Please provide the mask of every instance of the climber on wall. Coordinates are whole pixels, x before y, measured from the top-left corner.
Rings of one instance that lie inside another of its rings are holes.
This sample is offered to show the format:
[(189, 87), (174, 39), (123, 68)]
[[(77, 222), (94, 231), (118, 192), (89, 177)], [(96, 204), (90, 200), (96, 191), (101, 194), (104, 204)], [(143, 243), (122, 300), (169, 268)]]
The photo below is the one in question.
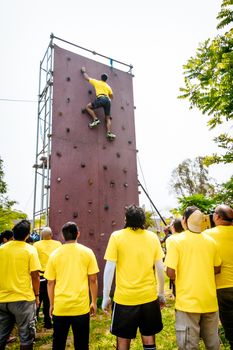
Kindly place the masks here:
[(94, 86), (96, 94), (96, 99), (92, 102), (88, 103), (85, 109), (90, 116), (92, 117), (93, 121), (89, 123), (89, 128), (94, 128), (100, 124), (100, 120), (98, 119), (94, 110), (103, 107), (105, 115), (105, 120), (107, 132), (106, 137), (110, 140), (114, 140), (117, 136), (111, 132), (111, 120), (112, 118), (110, 113), (111, 109), (111, 100), (113, 97), (113, 93), (111, 88), (106, 82), (108, 78), (107, 74), (101, 74), (101, 80), (91, 79), (86, 72), (86, 68), (82, 66), (81, 72), (87, 81)]

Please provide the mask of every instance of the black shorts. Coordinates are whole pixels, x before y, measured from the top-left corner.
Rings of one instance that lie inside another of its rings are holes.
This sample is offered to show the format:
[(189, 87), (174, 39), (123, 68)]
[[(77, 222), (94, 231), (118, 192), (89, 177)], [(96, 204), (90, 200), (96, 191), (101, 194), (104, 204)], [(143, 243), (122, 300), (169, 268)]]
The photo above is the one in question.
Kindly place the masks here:
[(129, 339), (135, 338), (137, 333), (138, 327), (142, 336), (150, 336), (160, 332), (163, 328), (161, 313), (159, 304), (158, 299), (148, 303), (137, 305), (129, 306), (113, 303), (112, 318), (110, 332), (114, 335), (118, 337)]
[(102, 107), (103, 107), (105, 115), (106, 116), (110, 116), (111, 107), (111, 103), (110, 99), (106, 96), (99, 96), (101, 97), (97, 97), (97, 98), (92, 104), (92, 108), (95, 109)]

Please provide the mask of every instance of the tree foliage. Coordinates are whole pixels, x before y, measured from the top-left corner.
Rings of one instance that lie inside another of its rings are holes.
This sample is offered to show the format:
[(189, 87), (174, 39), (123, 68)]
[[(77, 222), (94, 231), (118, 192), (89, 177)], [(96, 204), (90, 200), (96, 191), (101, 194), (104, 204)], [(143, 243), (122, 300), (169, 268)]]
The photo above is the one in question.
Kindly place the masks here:
[[(231, 29), (223, 35), (218, 35), (212, 40), (209, 39), (200, 44), (197, 49), (195, 57), (191, 57), (184, 66), (184, 79), (185, 87), (180, 88), (181, 94), (178, 98), (188, 99), (190, 103), (190, 108), (196, 107), (204, 114), (208, 115), (208, 126), (212, 129), (218, 125), (224, 123), (230, 123), (233, 118), (233, 29)], [(213, 139), (224, 152), (221, 156), (214, 155), (208, 157), (207, 164), (220, 163), (229, 163), (233, 161), (233, 141), (231, 136), (226, 132)], [(233, 0), (224, 0), (222, 4), (221, 10), (217, 17), (220, 21), (217, 28), (221, 28), (233, 22), (233, 12), (230, 7), (233, 3)]]
[(214, 197), (216, 201), (220, 204), (221, 203), (228, 204), (226, 205), (232, 206), (233, 200), (233, 175), (229, 180), (221, 185), (219, 190), (215, 197)]
[(174, 215), (181, 214), (183, 214), (184, 210), (189, 206), (193, 206), (193, 205), (199, 208), (203, 213), (208, 214), (212, 211), (213, 211), (216, 206), (220, 204), (226, 204), (230, 206), (232, 206), (233, 200), (233, 177), (232, 175), (231, 179), (224, 183), (220, 185), (217, 193), (213, 196), (212, 197), (203, 195), (204, 194), (196, 194), (189, 196), (180, 197), (178, 198), (179, 206), (171, 211)]
[(0, 157), (0, 232), (1, 232), (7, 229), (11, 229), (13, 226), (15, 221), (18, 220), (27, 218), (26, 214), (14, 209), (12, 209), (13, 205), (17, 202), (9, 199), (7, 195), (7, 185), (4, 179), (3, 161)]
[(172, 172), (170, 183), (170, 188), (176, 195), (184, 197), (191, 196), (197, 194), (213, 196), (215, 192), (215, 185), (213, 179), (211, 179), (208, 173), (208, 168), (204, 165), (203, 161), (203, 157), (196, 157), (194, 160), (188, 159), (185, 160), (175, 168)]

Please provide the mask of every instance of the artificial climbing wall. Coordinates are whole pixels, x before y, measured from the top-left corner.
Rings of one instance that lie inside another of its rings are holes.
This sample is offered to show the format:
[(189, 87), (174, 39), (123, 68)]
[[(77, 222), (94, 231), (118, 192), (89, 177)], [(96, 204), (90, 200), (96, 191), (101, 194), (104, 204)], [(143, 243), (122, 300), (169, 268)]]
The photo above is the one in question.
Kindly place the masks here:
[[(103, 257), (110, 234), (124, 226), (124, 207), (130, 204), (138, 204), (138, 191), (136, 157), (133, 91), (132, 86), (132, 75), (128, 73), (97, 62), (61, 48), (55, 45), (54, 52), (53, 97), (52, 132), (50, 202), (49, 223), (53, 230), (56, 239), (61, 239), (61, 226), (68, 221), (74, 221), (78, 224), (81, 234), (79, 242), (93, 249), (96, 255), (101, 270), (103, 270), (104, 262)], [(112, 88), (114, 96), (112, 103), (112, 130), (117, 136), (113, 142), (106, 140), (106, 134), (103, 111), (99, 108), (97, 113), (102, 123), (96, 128), (91, 130), (88, 126), (90, 119), (88, 115), (81, 112), (87, 103), (95, 100), (95, 93), (93, 88), (83, 77), (80, 70), (84, 65), (90, 77), (99, 79), (102, 73), (107, 73), (109, 77), (108, 82)]]

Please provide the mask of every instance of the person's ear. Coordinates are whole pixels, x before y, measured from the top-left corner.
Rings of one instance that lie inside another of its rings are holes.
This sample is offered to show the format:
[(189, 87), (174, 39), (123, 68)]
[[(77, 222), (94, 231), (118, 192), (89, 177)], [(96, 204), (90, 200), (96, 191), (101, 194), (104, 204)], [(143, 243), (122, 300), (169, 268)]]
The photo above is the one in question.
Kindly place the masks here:
[(80, 235), (80, 231), (78, 231), (77, 235), (77, 239), (79, 239)]

